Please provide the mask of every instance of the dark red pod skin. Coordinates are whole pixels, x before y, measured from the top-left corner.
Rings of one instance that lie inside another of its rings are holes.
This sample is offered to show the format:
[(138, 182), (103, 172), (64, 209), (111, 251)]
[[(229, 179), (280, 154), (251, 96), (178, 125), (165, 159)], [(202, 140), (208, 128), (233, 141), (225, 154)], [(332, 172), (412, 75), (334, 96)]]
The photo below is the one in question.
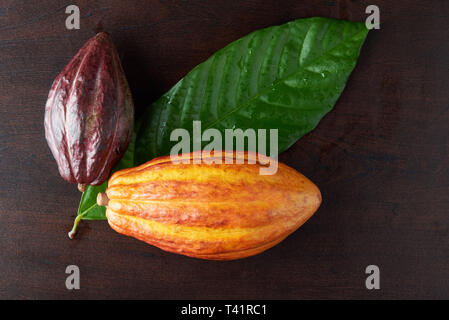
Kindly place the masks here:
[(45, 110), (45, 133), (47, 142), (56, 161), (61, 176), (68, 182), (89, 185), (98, 185), (106, 181), (112, 168), (124, 154), (132, 137), (134, 119), (134, 108), (130, 91), (115, 47), (107, 33), (101, 32), (86, 42), (76, 55), (56, 78), (50, 90)]

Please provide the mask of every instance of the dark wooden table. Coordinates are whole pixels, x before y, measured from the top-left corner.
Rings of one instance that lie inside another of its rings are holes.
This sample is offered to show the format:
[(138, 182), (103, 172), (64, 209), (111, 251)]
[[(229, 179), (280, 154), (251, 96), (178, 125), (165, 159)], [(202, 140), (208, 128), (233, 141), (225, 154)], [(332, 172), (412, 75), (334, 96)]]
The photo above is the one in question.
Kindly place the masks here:
[[(254, 1), (86, 1), (17, 1), (1, 0), (0, 8), (0, 298), (32, 299), (63, 298), (235, 299), (390, 298), (449, 298), (449, 127), (449, 1)], [(318, 127), (281, 156), (281, 160), (308, 176), (321, 188), (324, 201), (316, 215), (300, 229), (275, 248), (252, 258), (229, 262), (202, 261), (171, 254), (114, 232), (105, 221), (84, 222), (76, 239), (69, 241), (67, 234), (75, 216), (80, 196), (76, 188), (61, 179), (44, 137), (43, 116), (48, 90), (54, 78), (84, 42), (100, 28), (110, 32), (121, 56), (139, 112), (166, 91), (193, 67), (230, 42), (254, 30), (302, 17), (321, 16), (361, 21), (366, 19), (365, 8), (373, 2), (381, 8), (381, 30), (370, 32), (362, 51), (358, 64), (334, 110), (324, 118)], [(81, 10), (81, 30), (69, 31), (65, 29), (65, 7), (77, 3)], [(66, 265), (79, 265), (81, 272), (81, 290), (69, 291), (65, 288)], [(372, 264), (379, 266), (381, 274), (381, 290), (367, 290), (365, 268)]]

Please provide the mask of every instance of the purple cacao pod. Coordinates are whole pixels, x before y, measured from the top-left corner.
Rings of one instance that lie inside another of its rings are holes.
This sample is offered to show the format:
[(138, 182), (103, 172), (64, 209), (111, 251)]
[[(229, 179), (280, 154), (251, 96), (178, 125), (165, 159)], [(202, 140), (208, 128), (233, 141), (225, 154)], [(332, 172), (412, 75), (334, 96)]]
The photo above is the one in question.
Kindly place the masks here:
[(56, 78), (50, 90), (45, 110), (45, 136), (52, 153), (57, 163), (60, 174), (66, 181), (83, 185), (98, 185), (106, 181), (112, 168), (124, 154), (132, 137), (134, 118), (134, 109), (131, 94), (115, 47), (107, 33), (101, 32), (86, 42), (76, 55)]

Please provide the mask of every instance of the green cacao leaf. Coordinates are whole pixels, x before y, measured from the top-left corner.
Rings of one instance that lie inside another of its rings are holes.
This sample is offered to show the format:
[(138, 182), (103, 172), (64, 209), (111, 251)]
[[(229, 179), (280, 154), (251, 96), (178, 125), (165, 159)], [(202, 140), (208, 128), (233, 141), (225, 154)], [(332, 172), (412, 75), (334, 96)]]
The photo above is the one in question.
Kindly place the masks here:
[(96, 200), (97, 194), (101, 192), (105, 192), (107, 186), (107, 182), (105, 182), (98, 186), (87, 186), (85, 191), (83, 192), (78, 210), (78, 217), (84, 220), (106, 220), (105, 211), (105, 207), (99, 206), (97, 205)]
[(256, 31), (230, 44), (217, 52), (190, 72), (148, 109), (144, 115), (143, 124), (137, 136), (135, 155), (136, 164), (140, 164), (157, 156), (168, 155), (172, 146), (178, 142), (169, 141), (172, 130), (179, 128), (187, 129), (192, 136), (192, 122), (200, 119), (203, 132), (206, 128), (214, 128), (223, 133), (225, 129), (278, 129), (278, 141), (279, 152), (284, 151), (301, 137), (315, 128), (323, 116), (331, 110), (344, 88), (347, 80), (355, 65), (362, 45), (368, 33), (365, 23), (336, 20), (324, 18), (306, 18)]

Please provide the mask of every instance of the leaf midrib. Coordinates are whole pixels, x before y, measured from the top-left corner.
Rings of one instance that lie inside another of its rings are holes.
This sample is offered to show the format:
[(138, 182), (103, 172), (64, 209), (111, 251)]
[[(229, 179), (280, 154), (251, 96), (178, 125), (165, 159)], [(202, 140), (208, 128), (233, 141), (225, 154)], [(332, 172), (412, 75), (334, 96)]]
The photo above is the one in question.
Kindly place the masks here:
[(98, 204), (94, 203), (96, 204), (94, 204), (82, 212), (83, 213), (78, 214), (79, 216), (83, 216), (85, 215), (96, 206), (98, 206)]

